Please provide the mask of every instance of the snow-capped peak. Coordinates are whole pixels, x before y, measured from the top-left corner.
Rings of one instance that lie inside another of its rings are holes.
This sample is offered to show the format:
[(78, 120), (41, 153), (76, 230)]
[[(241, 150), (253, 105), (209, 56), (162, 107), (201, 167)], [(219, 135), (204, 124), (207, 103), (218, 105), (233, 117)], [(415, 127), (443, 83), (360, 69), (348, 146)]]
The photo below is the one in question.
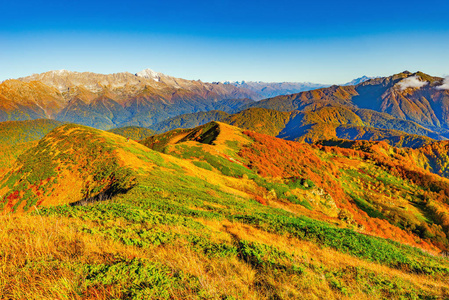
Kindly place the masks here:
[(371, 79), (380, 78), (378, 77), (369, 77), (365, 75), (364, 76), (354, 79), (351, 81), (344, 84), (343, 84), (344, 86), (357, 85), (364, 82), (369, 80)]
[(150, 79), (152, 79), (156, 81), (160, 81), (160, 78), (162, 74), (154, 71), (150, 69), (146, 69), (141, 71), (137, 73), (136, 72), (136, 76), (145, 78)]
[(68, 73), (73, 73), (69, 71), (64, 69), (60, 69), (62, 70), (56, 70), (50, 71), (50, 73), (56, 75), (60, 75)]

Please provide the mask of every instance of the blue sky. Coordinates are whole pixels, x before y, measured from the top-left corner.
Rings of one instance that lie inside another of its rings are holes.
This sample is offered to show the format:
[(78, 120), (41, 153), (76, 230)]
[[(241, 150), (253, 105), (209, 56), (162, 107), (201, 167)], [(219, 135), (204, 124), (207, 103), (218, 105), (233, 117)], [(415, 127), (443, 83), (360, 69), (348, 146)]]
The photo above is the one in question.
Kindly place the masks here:
[(449, 0), (412, 1), (343, 1), (232, 1), (228, 0), (154, 1), (68, 1), (64, 0), (54, 1), (14, 1), (0, 0), (2, 15), (0, 22), (0, 80), (58, 69), (104, 73), (128, 71), (134, 73), (147, 68), (177, 77), (207, 81), (238, 80), (283, 81), (305, 81), (325, 83), (343, 83), (360, 76), (386, 76), (406, 70), (421, 71), (437, 76), (449, 75)]

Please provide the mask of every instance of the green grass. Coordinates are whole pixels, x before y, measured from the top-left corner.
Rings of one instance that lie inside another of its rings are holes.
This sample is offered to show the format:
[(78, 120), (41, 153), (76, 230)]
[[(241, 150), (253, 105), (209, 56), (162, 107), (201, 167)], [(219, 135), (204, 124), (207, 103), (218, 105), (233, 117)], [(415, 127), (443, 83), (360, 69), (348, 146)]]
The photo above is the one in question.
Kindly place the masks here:
[[(318, 221), (261, 205), (254, 201), (249, 201), (221, 192), (219, 187), (201, 181), (196, 178), (182, 175), (181, 186), (173, 187), (172, 182), (173, 178), (165, 180), (157, 172), (152, 175), (159, 179), (157, 189), (152, 189), (147, 186), (134, 188), (127, 195), (120, 195), (116, 197), (116, 203), (99, 203), (93, 206), (79, 207), (60, 207), (41, 209), (39, 214), (50, 215), (60, 215), (92, 220), (99, 222), (121, 219), (134, 224), (145, 224), (150, 225), (161, 224), (189, 228), (198, 233), (205, 229), (194, 219), (227, 220), (251, 225), (268, 232), (284, 235), (289, 234), (301, 240), (310, 241), (362, 259), (379, 263), (391, 267), (424, 274), (449, 274), (449, 269), (443, 260), (429, 255), (415, 248), (385, 239), (364, 235), (349, 229), (338, 228), (327, 223)], [(111, 229), (105, 232), (123, 235), (123, 240), (131, 239), (130, 234), (135, 234), (134, 239), (141, 240), (157, 238), (157, 231), (155, 237), (150, 236), (143, 238), (139, 235), (144, 234), (148, 227), (135, 227), (141, 229), (132, 231)], [(219, 207), (211, 207), (208, 203), (219, 204)], [(212, 196), (207, 191), (213, 190), (216, 194)], [(168, 236), (163, 238), (170, 240)]]

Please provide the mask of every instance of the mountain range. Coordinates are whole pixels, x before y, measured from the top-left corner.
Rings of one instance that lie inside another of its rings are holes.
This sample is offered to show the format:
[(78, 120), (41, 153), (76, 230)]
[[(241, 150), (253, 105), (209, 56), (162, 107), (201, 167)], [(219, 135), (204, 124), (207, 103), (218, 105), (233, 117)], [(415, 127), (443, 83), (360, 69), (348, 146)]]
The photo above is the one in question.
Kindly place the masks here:
[[(244, 88), (252, 91), (264, 98), (268, 98), (273, 97), (280, 95), (284, 95), (297, 93), (316, 89), (321, 88), (329, 87), (329, 85), (317, 83), (305, 82), (274, 82), (252, 81), (225, 81), (221, 83), (235, 86), (240, 88)], [(356, 85), (365, 81), (375, 78), (377, 77), (362, 76), (342, 85)]]
[(243, 106), (250, 106), (254, 101), (271, 96), (296, 92), (300, 90), (316, 88), (323, 86), (318, 84), (288, 83), (248, 83), (242, 84), (220, 83), (209, 83), (172, 77), (147, 69), (136, 74), (126, 73), (118, 73), (106, 75), (87, 72), (73, 72), (65, 70), (53, 71), (21, 78), (8, 80), (0, 83), (0, 121), (27, 120), (44, 118), (53, 119), (64, 122), (73, 122), (102, 129), (106, 129), (128, 126), (136, 126), (147, 127), (171, 117), (182, 114), (202, 111), (219, 110), (227, 112), (236, 112)]
[(388, 77), (370, 79), (356, 85), (344, 86), (334, 86), (288, 95), (269, 98), (240, 107), (240, 111), (231, 114), (226, 112), (214, 111), (185, 114), (174, 117), (150, 126), (154, 131), (162, 132), (180, 127), (185, 128), (201, 125), (210, 121), (219, 121), (251, 130), (290, 140), (305, 141), (310, 143), (332, 139), (369, 140), (383, 140), (396, 146), (418, 147), (435, 141), (449, 138), (447, 118), (449, 92), (445, 85), (445, 79), (430, 76), (420, 72), (414, 73), (404, 72)]
[(133, 125), (148, 126), (154, 123), (179, 114), (213, 109), (232, 110), (236, 107), (252, 102), (251, 98), (258, 98), (256, 94), (251, 91), (237, 88), (229, 85), (205, 83), (198, 81), (185, 80), (168, 76), (148, 70), (142, 71), (137, 74), (121, 73), (105, 75), (86, 72), (82, 73), (62, 70), (47, 72), (13, 80), (4, 81), (0, 85), (0, 121), (48, 118), (68, 122), (73, 122), (104, 129)]
[(447, 89), (443, 78), (430, 76), (421, 72), (411, 73), (407, 71), (392, 76), (372, 79), (354, 86), (336, 86), (284, 96), (274, 97), (244, 106), (241, 108), (260, 107), (282, 111), (302, 110), (308, 111), (327, 106), (343, 106), (351, 108), (363, 108), (389, 114), (394, 117), (405, 120), (410, 120), (432, 128), (448, 129), (449, 112), (448, 108), (449, 102), (449, 89)]

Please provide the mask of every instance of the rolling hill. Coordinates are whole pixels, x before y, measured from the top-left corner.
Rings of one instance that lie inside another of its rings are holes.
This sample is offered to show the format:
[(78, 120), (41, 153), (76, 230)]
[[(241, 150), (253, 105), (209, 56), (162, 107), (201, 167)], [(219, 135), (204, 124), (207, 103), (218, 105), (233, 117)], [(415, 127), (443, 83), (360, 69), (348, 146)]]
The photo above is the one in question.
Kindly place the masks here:
[(53, 129), (63, 124), (59, 121), (44, 119), (37, 119), (39, 120), (21, 121), (14, 121), (0, 122), (0, 178), (2, 178), (3, 173), (7, 171), (12, 166), (14, 162), (23, 152), (32, 147), (43, 137)]
[[(339, 208), (344, 207), (345, 203), (357, 207), (353, 213), (362, 210), (372, 217), (388, 220), (390, 212), (393, 215), (400, 212), (396, 208), (384, 206), (386, 200), (384, 191), (395, 190), (398, 186), (389, 179), (381, 179), (383, 172), (390, 172), (398, 181), (411, 180), (412, 184), (422, 184), (426, 187), (437, 186), (432, 192), (446, 190), (449, 180), (433, 174), (442, 173), (428, 166), (436, 164), (429, 162), (430, 156), (425, 157), (420, 154), (429, 152), (428, 148), (434, 148), (440, 143), (440, 148), (446, 148), (448, 143), (442, 142), (414, 150), (395, 148), (381, 142), (376, 142), (364, 148), (356, 148), (351, 153), (336, 147), (317, 147), (306, 144), (287, 141), (227, 126), (221, 123), (213, 122), (192, 129), (176, 130), (147, 138), (142, 143), (150, 148), (185, 159), (198, 160), (205, 160), (207, 164), (201, 163), (206, 169), (216, 169), (225, 174), (233, 176), (253, 176), (238, 165), (231, 167), (230, 162), (248, 166), (264, 178), (277, 178), (272, 182), (261, 183), (261, 178), (253, 177), (254, 181), (269, 191), (271, 186), (273, 194), (280, 198), (312, 208), (330, 216), (336, 217), (336, 211), (329, 207), (330, 203), (305, 201), (307, 192), (295, 194), (294, 182), (322, 188), (324, 195)], [(361, 182), (367, 180), (366, 185), (374, 184), (383, 187), (366, 193), (366, 188), (359, 191), (355, 188), (357, 180), (350, 187), (338, 181), (346, 182), (352, 176), (362, 177)], [(243, 142), (238, 146), (234, 145), (234, 152), (230, 146), (234, 140), (236, 144), (241, 140), (242, 133), (253, 140), (253, 143)], [(345, 156), (350, 159), (335, 158), (326, 163), (327, 152)], [(380, 218), (381, 212), (385, 209), (391, 211)], [(409, 165), (410, 160), (417, 161), (416, 165)], [(384, 208), (376, 212), (370, 210), (375, 208)], [(268, 194), (261, 194), (261, 198), (268, 198)], [(390, 168), (399, 168), (396, 173)], [(390, 224), (394, 224), (394, 219), (389, 219)], [(423, 208), (422, 214), (427, 214), (426, 209)], [(418, 217), (415, 221), (415, 225), (420, 222)], [(392, 193), (387, 193), (391, 197), (395, 197)], [(413, 177), (413, 181), (406, 176)], [(351, 158), (357, 161), (350, 162)], [(347, 208), (351, 211), (355, 208)], [(398, 224), (398, 228), (404, 228)], [(443, 200), (442, 205), (446, 205)]]
[[(0, 253), (7, 263), (0, 274), (0, 290), (4, 298), (71, 298), (182, 299), (200, 297), (208, 298), (303, 299), (305, 294), (313, 298), (447, 298), (449, 262), (439, 253), (447, 249), (449, 179), (437, 175), (410, 161), (418, 160), (424, 151), (392, 147), (383, 142), (353, 142), (361, 145), (346, 148), (307, 144), (283, 140), (218, 122), (211, 122), (192, 129), (177, 130), (150, 137), (138, 143), (115, 134), (79, 125), (68, 124), (55, 128), (33, 148), (21, 155), (7, 176), (0, 180), (0, 193), (3, 210), (17, 212), (0, 218)], [(425, 149), (429, 153), (438, 149), (435, 145)]]

